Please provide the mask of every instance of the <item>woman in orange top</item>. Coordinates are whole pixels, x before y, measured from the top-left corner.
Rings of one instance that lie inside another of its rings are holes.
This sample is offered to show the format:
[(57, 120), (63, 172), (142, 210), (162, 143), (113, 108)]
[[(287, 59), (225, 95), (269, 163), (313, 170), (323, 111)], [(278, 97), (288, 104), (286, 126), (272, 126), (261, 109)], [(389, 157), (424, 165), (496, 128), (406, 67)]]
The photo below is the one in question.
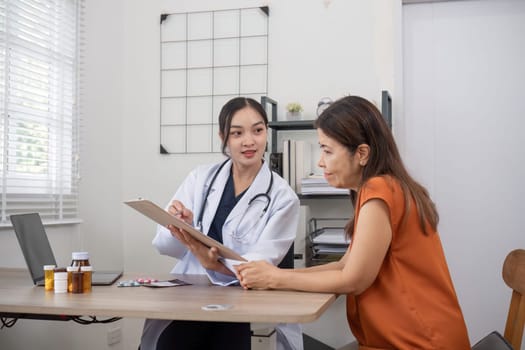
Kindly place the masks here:
[(391, 132), (377, 108), (365, 99), (355, 96), (349, 96), (336, 101), (317, 118), (316, 125), (321, 152), (319, 163), (329, 184), (339, 188), (348, 188), (355, 211), (354, 217), (345, 227), (346, 234), (352, 238), (349, 249), (339, 261), (309, 268), (292, 270), (280, 269), (262, 260), (242, 264), (236, 269), (243, 288), (268, 289), (289, 289), (305, 291), (347, 294), (347, 316), (350, 327), (362, 350), (369, 349), (423, 349), (468, 350), (470, 346), (466, 327), (449, 272), (437, 229), (438, 213), (426, 190), (409, 175), (403, 164)]

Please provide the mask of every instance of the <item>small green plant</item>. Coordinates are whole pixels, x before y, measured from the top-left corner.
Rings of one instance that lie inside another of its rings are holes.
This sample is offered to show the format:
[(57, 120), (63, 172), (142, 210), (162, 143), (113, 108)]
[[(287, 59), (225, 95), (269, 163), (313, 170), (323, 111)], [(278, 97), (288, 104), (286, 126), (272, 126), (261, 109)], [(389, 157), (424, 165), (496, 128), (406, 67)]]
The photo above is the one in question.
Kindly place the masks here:
[(290, 103), (289, 102), (286, 106), (286, 110), (289, 112), (294, 113), (298, 113), (303, 111), (303, 108), (300, 103), (294, 102)]

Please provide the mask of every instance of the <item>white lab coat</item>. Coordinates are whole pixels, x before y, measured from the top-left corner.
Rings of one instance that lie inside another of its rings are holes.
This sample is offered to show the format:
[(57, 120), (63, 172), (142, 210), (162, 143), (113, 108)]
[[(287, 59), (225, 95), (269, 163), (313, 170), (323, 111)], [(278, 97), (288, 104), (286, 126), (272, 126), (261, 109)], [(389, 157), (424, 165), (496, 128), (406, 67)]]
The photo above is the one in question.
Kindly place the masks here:
[[(256, 195), (267, 191), (271, 177), (271, 171), (265, 163), (246, 192), (233, 209), (225, 221), (222, 232), (224, 245), (228, 246), (248, 260), (266, 260), (276, 265), (283, 259), (295, 239), (299, 216), (299, 201), (297, 196), (284, 179), (273, 173), (273, 184), (269, 194), (271, 200), (267, 212), (261, 217), (263, 209), (267, 202), (261, 195), (248, 206), (249, 201)], [(214, 284), (226, 285), (238, 282), (235, 277), (204, 269), (196, 257), (165, 228), (159, 225), (153, 243), (161, 254), (171, 256), (179, 260), (171, 273), (206, 274)], [(195, 169), (188, 175), (166, 207), (176, 198), (194, 213), (194, 225), (197, 229), (197, 221), (211, 180), (222, 162), (217, 164), (201, 166)], [(231, 170), (232, 162), (228, 161), (220, 171), (212, 187), (206, 200), (202, 222), (202, 232), (207, 233), (214, 217)], [(303, 350), (302, 329), (299, 324), (279, 324), (276, 329), (277, 333), (277, 349), (282, 350)], [(167, 320), (146, 320), (142, 337), (141, 350), (155, 350), (156, 340), (171, 321)]]

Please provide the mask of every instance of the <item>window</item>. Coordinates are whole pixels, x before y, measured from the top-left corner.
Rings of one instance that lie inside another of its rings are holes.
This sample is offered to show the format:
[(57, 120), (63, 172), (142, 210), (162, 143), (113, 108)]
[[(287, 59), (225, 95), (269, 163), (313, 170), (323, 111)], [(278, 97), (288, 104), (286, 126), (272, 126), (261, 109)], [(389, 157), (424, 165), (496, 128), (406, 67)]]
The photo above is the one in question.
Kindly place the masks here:
[(38, 211), (44, 221), (78, 221), (79, 141), (79, 105), (78, 100), (79, 31), (83, 0), (0, 0), (0, 133), (1, 209), (0, 224), (9, 223), (8, 215)]

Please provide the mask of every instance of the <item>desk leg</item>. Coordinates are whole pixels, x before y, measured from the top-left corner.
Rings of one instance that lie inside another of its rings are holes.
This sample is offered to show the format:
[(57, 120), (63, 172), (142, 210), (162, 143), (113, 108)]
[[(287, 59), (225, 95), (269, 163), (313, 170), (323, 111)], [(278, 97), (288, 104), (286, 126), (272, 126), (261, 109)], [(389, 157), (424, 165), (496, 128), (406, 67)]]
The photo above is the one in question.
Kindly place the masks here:
[(276, 350), (276, 335), (275, 326), (271, 324), (251, 324), (251, 331), (252, 332), (251, 339), (251, 350)]

